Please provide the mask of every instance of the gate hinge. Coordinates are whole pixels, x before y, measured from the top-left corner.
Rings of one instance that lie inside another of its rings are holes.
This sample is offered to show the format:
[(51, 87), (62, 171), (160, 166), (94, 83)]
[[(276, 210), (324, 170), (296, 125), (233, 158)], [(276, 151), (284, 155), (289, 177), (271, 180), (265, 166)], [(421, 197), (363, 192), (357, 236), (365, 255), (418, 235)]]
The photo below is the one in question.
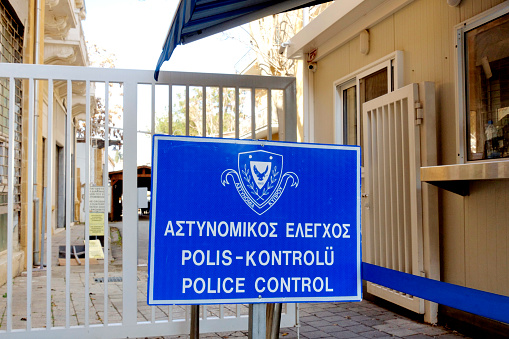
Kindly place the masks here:
[(422, 105), (420, 102), (416, 102), (415, 105), (416, 119), (415, 124), (418, 125), (422, 124), (423, 116), (424, 115)]

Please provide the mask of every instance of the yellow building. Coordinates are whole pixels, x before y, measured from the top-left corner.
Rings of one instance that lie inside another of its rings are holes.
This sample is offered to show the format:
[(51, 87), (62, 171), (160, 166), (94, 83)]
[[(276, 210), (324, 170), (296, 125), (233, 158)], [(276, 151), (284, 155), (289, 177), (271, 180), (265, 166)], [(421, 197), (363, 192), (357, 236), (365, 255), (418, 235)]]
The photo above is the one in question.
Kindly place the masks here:
[[(14, 144), (15, 150), (15, 205), (13, 237), (14, 241), (13, 256), (13, 276), (26, 269), (26, 255), (33, 255), (33, 262), (37, 265), (41, 264), (40, 248), (43, 232), (52, 231), (64, 227), (65, 201), (64, 187), (65, 179), (63, 168), (64, 154), (66, 150), (65, 131), (67, 96), (65, 84), (56, 84), (53, 97), (48, 99), (47, 82), (35, 81), (35, 129), (33, 134), (37, 145), (32, 152), (38, 169), (33, 178), (33, 188), (28, 187), (27, 166), (22, 165), (28, 163), (28, 99), (22, 92), (28, 92), (28, 83), (16, 79), (16, 127)], [(80, 0), (66, 1), (35, 1), (12, 0), (1, 2), (2, 28), (1, 62), (14, 63), (88, 66), (88, 57), (81, 22), (85, 17), (86, 12), (84, 2)], [(47, 117), (47, 108), (49, 99), (53, 101), (55, 116), (53, 129), (55, 133), (54, 142), (55, 161), (59, 170), (53, 173), (54, 197), (45, 197), (44, 153), (46, 149)], [(1, 170), (2, 182), (7, 182), (7, 148), (11, 144), (8, 138), (8, 113), (9, 83), (8, 79), (2, 79), (2, 155)], [(7, 193), (5, 189), (0, 199), (0, 284), (5, 283), (7, 258), (6, 254), (7, 222)], [(73, 124), (84, 111), (85, 99), (79, 84), (73, 86)], [(44, 217), (43, 207), (47, 202), (52, 204), (53, 229), (42, 231), (41, 226)], [(26, 235), (27, 227), (33, 227), (34, 233), (33, 253), (27, 253)], [(26, 209), (28, 199), (34, 199), (35, 212), (32, 223), (28, 225)], [(74, 183), (76, 176), (73, 170), (70, 180)], [(74, 155), (74, 146), (70, 145), (71, 151)]]
[[(370, 263), (454, 284), (509, 297), (509, 251), (507, 201), (509, 189), (509, 131), (507, 86), (509, 53), (508, 42), (509, 2), (497, 1), (360, 0), (356, 1), (337, 1), (289, 41), (288, 57), (306, 61), (304, 90), (305, 104), (309, 109), (303, 119), (306, 133), (303, 138), (308, 142), (362, 145), (364, 154), (363, 205), (363, 260)], [(478, 322), (480, 318), (448, 307), (412, 301), (412, 297), (367, 284), (367, 292), (423, 314), (426, 321), (455, 321)], [(410, 88), (415, 102), (409, 111), (412, 127), (400, 129), (396, 97), (399, 90), (415, 83), (419, 85)], [(417, 203), (408, 210), (414, 220), (400, 221), (399, 209), (405, 199), (395, 192), (408, 185), (408, 190), (415, 189)], [(400, 181), (399, 155), (414, 153), (417, 163), (415, 171)], [(482, 319), (496, 333), (508, 333), (508, 325)], [(413, 141), (397, 134), (414, 130), (417, 134)]]

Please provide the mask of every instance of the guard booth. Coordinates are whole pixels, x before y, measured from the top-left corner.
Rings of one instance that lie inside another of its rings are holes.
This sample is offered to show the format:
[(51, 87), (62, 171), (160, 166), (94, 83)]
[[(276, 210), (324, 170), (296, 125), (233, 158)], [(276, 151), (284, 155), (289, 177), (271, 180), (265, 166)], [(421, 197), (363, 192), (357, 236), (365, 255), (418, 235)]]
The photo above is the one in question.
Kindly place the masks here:
[[(111, 212), (109, 215), (109, 221), (122, 221), (122, 215), (123, 183), (123, 171), (118, 171), (109, 172), (109, 176), (111, 191)], [(144, 165), (145, 166), (137, 166), (137, 188), (147, 188), (148, 192), (150, 192), (151, 168), (152, 167)]]

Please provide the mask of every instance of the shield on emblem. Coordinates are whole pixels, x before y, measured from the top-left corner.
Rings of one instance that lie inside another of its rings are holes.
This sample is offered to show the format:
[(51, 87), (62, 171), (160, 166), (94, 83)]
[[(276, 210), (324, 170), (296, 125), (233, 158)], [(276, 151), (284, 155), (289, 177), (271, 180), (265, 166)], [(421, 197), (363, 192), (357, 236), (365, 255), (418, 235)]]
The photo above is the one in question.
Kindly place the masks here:
[(238, 158), (238, 167), (242, 185), (245, 191), (249, 196), (253, 203), (260, 208), (264, 206), (268, 202), (278, 186), (282, 176), (283, 158), (281, 155), (264, 151), (253, 151), (251, 152), (239, 153)]

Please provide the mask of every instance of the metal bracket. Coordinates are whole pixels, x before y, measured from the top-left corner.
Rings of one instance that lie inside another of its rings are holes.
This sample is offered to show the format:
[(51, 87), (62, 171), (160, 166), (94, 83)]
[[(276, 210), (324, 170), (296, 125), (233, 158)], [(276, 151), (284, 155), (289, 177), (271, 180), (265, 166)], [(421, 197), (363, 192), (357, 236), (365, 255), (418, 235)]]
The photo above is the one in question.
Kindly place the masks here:
[(424, 115), (424, 111), (420, 102), (416, 102), (415, 105), (416, 121), (416, 125), (418, 125), (422, 124), (423, 116)]

